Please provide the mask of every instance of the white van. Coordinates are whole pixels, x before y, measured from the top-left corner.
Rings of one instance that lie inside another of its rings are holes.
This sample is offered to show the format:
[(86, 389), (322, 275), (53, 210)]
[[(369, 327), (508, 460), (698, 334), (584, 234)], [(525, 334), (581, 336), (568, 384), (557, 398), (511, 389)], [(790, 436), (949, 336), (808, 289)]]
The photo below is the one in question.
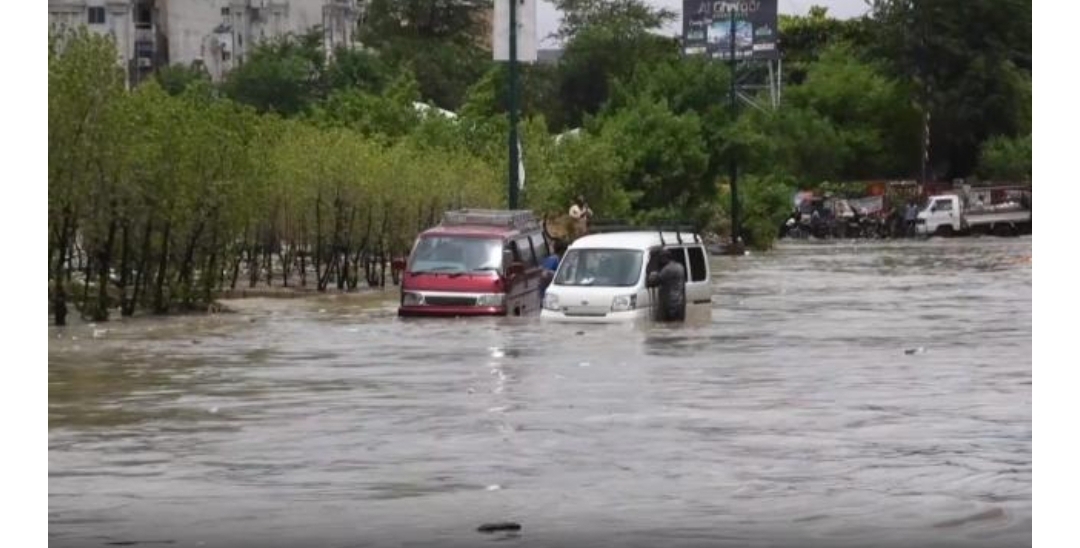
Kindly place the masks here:
[(541, 319), (583, 322), (605, 322), (652, 319), (656, 290), (646, 287), (647, 274), (659, 269), (659, 253), (661, 249), (668, 249), (673, 259), (683, 264), (686, 274), (687, 318), (696, 309), (711, 310), (711, 288), (708, 256), (701, 238), (689, 232), (628, 231), (586, 235), (574, 241), (567, 250), (545, 295)]

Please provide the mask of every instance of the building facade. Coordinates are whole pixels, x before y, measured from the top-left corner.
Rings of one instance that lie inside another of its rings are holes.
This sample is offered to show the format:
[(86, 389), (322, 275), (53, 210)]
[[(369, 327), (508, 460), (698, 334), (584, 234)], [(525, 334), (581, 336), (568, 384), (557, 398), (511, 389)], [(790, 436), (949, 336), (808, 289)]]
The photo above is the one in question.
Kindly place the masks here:
[(290, 34), (306, 33), (317, 27), (322, 28), (324, 45), (328, 55), (338, 46), (350, 46), (354, 43), (356, 24), (363, 17), (364, 0), (49, 0), (49, 22), (51, 27), (62, 28), (87, 27), (90, 31), (114, 36), (118, 51), (118, 63), (127, 69), (129, 84), (137, 83), (160, 67), (172, 64), (203, 66), (215, 81), (221, 80), (228, 71), (242, 64), (253, 47), (262, 41)]

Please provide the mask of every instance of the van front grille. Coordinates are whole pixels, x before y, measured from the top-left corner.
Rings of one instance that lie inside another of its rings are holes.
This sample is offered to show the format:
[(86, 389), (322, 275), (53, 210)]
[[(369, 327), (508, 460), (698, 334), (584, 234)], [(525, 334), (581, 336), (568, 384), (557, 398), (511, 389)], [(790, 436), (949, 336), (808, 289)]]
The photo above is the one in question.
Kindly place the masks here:
[(434, 306), (476, 306), (476, 297), (458, 296), (428, 296), (424, 298), (426, 304)]

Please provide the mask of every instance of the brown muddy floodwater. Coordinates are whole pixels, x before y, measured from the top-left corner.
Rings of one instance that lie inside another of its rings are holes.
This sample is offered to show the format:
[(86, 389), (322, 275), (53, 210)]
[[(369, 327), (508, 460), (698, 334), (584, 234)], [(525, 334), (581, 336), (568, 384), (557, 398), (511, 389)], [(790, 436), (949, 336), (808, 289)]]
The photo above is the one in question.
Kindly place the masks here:
[[(984, 238), (921, 242), (789, 244), (769, 254), (713, 259), (715, 294), (711, 320), (675, 327), (545, 325), (538, 318), (404, 321), (395, 317), (393, 294), (383, 301), (354, 297), (243, 301), (238, 314), (152, 319), (49, 330), (49, 534), (51, 546), (359, 547), (364, 546), (1030, 546), (1032, 517), (1031, 332), (1031, 240)], [(519, 532), (479, 533), (478, 525), (505, 520), (522, 524)]]

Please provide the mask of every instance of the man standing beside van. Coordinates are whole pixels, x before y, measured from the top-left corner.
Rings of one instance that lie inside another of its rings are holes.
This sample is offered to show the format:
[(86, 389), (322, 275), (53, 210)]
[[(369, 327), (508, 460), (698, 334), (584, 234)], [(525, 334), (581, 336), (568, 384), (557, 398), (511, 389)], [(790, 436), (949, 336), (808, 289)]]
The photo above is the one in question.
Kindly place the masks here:
[(657, 287), (656, 317), (657, 321), (684, 321), (686, 310), (685, 270), (679, 262), (673, 260), (669, 250), (663, 248), (659, 255), (659, 263), (661, 268), (657, 271), (650, 273), (647, 282), (648, 287)]

